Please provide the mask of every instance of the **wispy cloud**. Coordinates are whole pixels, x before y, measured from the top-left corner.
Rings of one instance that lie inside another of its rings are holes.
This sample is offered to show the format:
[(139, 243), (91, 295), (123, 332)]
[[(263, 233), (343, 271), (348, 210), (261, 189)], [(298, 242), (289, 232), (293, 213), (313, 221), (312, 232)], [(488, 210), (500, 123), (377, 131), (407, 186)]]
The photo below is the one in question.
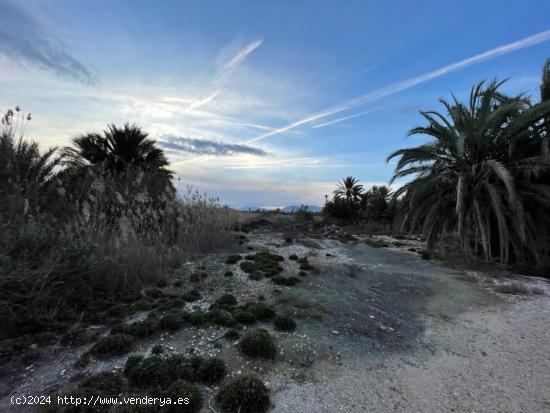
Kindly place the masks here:
[(163, 136), (161, 140), (158, 142), (161, 147), (178, 152), (216, 156), (233, 156), (243, 154), (261, 156), (266, 156), (267, 152), (261, 149), (241, 144), (235, 144), (203, 139), (198, 139), (170, 136)]
[(359, 117), (375, 111), (381, 108), (379, 107), (378, 107), (355, 114), (339, 118), (313, 126), (314, 129), (324, 127), (338, 123), (351, 119)]
[(64, 44), (41, 26), (39, 22), (14, 3), (8, 0), (0, 1), (0, 53), (14, 62), (23, 66), (34, 66), (40, 69), (50, 71), (61, 77), (65, 77), (78, 82), (90, 85), (98, 84), (98, 80), (92, 71), (76, 58), (70, 54)]
[(451, 72), (457, 71), (472, 65), (485, 61), (550, 40), (550, 29), (526, 38), (487, 51), (451, 64), (445, 66), (425, 74), (398, 82), (327, 109), (307, 116), (286, 126), (274, 129), (271, 131), (258, 136), (245, 142), (247, 144), (259, 141), (275, 135), (283, 133), (300, 126), (365, 104), (373, 102), (385, 97), (390, 96), (420, 84), (439, 77)]
[(251, 53), (255, 50), (262, 44), (263, 40), (259, 39), (249, 44), (241, 50), (235, 55), (224, 65), (223, 70), (226, 71), (230, 71), (237, 66), (244, 62)]

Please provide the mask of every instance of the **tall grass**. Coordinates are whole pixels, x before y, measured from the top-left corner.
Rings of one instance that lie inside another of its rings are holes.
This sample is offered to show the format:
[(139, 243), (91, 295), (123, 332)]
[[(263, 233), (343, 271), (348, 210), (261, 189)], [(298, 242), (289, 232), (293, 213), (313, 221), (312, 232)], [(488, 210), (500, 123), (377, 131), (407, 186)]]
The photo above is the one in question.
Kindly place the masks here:
[[(170, 269), (179, 266), (186, 257), (223, 248), (231, 238), (229, 232), (236, 222), (236, 212), (226, 207), (221, 207), (217, 199), (210, 199), (190, 189), (181, 197), (176, 196), (171, 186), (159, 187), (156, 174), (129, 168), (122, 175), (109, 175), (100, 167), (64, 168), (58, 159), (51, 160), (56, 166), (29, 183), (29, 171), (36, 171), (46, 164), (36, 145), (25, 141), (22, 135), (15, 141), (13, 135), (20, 132), (10, 119), (2, 132), (3, 144), (0, 148), (0, 232), (0, 321), (2, 328), (0, 338), (55, 328), (56, 323), (72, 322), (85, 318), (98, 308), (98, 303), (126, 301), (139, 297), (142, 287), (153, 284)], [(22, 158), (17, 150), (19, 144), (34, 151)]]

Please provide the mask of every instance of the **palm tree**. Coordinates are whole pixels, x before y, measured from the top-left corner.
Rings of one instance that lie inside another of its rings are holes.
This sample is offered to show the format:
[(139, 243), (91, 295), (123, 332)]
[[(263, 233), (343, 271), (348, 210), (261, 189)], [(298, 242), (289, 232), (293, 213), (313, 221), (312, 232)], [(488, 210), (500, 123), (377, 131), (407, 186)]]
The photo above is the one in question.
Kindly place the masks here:
[(53, 157), (57, 148), (51, 148), (42, 153), (36, 142), (24, 140), (24, 133), (27, 122), (31, 120), (30, 114), (25, 115), (18, 106), (14, 110), (9, 109), (1, 119), (2, 129), (0, 133), (0, 193), (4, 196), (11, 194), (16, 194), (26, 197), (34, 195), (45, 187), (53, 176), (54, 170), (59, 164), (59, 158)]
[(421, 113), (429, 124), (411, 129), (408, 135), (426, 135), (432, 140), (418, 147), (396, 150), (387, 159), (399, 158), (393, 179), (412, 175), (416, 177), (396, 191), (396, 196), (406, 194), (409, 204), (409, 211), (404, 220), (411, 228), (421, 227), (431, 248), (438, 240), (442, 249), (446, 234), (457, 229), (461, 250), (467, 258), (476, 255), (479, 246), (486, 260), (491, 261), (496, 254), (500, 261), (523, 260), (528, 257), (538, 259), (540, 231), (524, 208), (525, 203), (535, 199), (547, 207), (550, 203), (550, 187), (546, 184), (535, 184), (532, 178), (549, 166), (542, 155), (542, 139), (535, 126), (550, 112), (550, 101), (533, 106), (522, 96), (510, 98), (497, 91), (502, 84), (495, 81), (486, 86), (483, 81), (473, 87), (467, 105), (460, 102), (453, 96), (453, 103), (442, 100), (448, 116), (433, 111)]
[(101, 165), (112, 174), (122, 174), (130, 167), (149, 172), (161, 172), (171, 178), (173, 174), (167, 170), (168, 162), (162, 150), (156, 146), (153, 140), (148, 139), (148, 135), (135, 125), (126, 124), (121, 128), (114, 125), (109, 125), (102, 135), (98, 134), (87, 134), (73, 140), (74, 147), (66, 147), (64, 151), (65, 161), (75, 166), (96, 165)]
[(363, 192), (363, 186), (359, 184), (359, 180), (351, 176), (350, 175), (337, 184), (337, 188), (334, 192), (335, 197), (338, 198), (345, 199), (347, 203), (356, 203), (361, 200), (361, 196)]

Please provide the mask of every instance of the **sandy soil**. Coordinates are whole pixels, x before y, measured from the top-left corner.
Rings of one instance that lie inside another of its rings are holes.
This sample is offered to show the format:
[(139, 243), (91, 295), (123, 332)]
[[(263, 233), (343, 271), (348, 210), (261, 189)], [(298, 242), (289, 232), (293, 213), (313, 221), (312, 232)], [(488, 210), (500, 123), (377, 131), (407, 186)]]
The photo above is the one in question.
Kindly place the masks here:
[[(298, 321), (298, 330), (292, 334), (273, 331), (271, 325), (265, 325), (277, 339), (280, 350), (275, 362), (251, 360), (241, 357), (233, 343), (217, 339), (224, 333), (224, 328), (187, 329), (142, 340), (131, 354), (147, 354), (154, 344), (162, 343), (169, 351), (218, 356), (225, 360), (233, 376), (251, 372), (262, 377), (272, 391), (273, 412), (550, 412), (550, 286), (543, 279), (511, 277), (505, 274), (492, 275), (448, 268), (439, 262), (422, 260), (409, 248), (422, 248), (417, 241), (398, 241), (382, 238), (389, 248), (373, 248), (361, 240), (345, 244), (327, 239), (300, 239), (285, 244), (282, 234), (260, 232), (248, 235), (255, 251), (267, 249), (287, 257), (291, 254), (308, 257), (321, 271), (301, 278), (302, 282), (294, 287), (276, 287), (268, 280), (252, 281), (236, 266), (232, 266), (235, 277), (222, 277), (227, 265), (222, 265), (225, 255), (207, 257), (199, 263), (187, 263), (175, 277), (190, 273), (195, 265), (207, 265), (210, 275), (199, 288), (204, 299), (191, 305), (205, 308), (224, 292), (232, 292), (241, 302), (262, 296), (280, 312), (291, 313)], [(10, 409), (9, 396), (15, 394), (38, 394), (71, 387), (71, 377), (120, 368), (127, 357), (94, 362), (84, 371), (73, 369), (73, 362), (88, 348), (84, 347), (69, 349), (42, 349), (47, 357), (12, 374), (1, 384), (0, 411), (25, 411), (21, 409)], [(533, 294), (514, 295), (497, 293), (494, 288), (512, 281), (525, 285)], [(283, 264), (288, 276), (299, 272), (296, 262), (286, 260)], [(206, 388), (207, 396), (217, 390)], [(213, 411), (205, 404), (204, 413)]]

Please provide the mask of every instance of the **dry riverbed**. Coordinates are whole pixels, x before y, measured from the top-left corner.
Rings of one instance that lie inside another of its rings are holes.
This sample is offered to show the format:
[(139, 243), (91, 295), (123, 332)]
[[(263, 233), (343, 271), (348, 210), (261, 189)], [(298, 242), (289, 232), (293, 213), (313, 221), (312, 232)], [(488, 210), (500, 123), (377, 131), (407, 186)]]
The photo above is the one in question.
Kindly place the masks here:
[[(250, 359), (240, 354), (234, 342), (221, 338), (228, 328), (215, 326), (183, 328), (174, 332), (165, 332), (140, 340), (130, 353), (121, 357), (93, 361), (83, 369), (74, 368), (74, 363), (91, 345), (63, 349), (59, 344), (42, 349), (43, 357), (21, 369), (5, 372), (1, 378), (0, 411), (25, 411), (10, 408), (10, 396), (15, 394), (38, 395), (70, 388), (76, 378), (103, 371), (118, 371), (130, 354), (149, 354), (155, 344), (162, 344), (168, 352), (220, 357), (226, 362), (230, 377), (251, 373), (262, 378), (271, 391), (272, 412), (543, 412), (550, 411), (550, 296), (550, 288), (546, 280), (501, 274), (497, 277), (479, 272), (451, 269), (436, 261), (421, 259), (416, 251), (423, 249), (420, 241), (392, 239), (388, 237), (360, 237), (348, 242), (322, 238), (297, 238), (287, 243), (282, 234), (261, 231), (250, 233), (241, 253), (245, 254), (268, 250), (285, 258), (281, 263), (285, 276), (295, 276), (302, 281), (293, 286), (277, 286), (267, 278), (257, 281), (251, 279), (237, 264), (224, 264), (227, 254), (210, 256), (186, 264), (171, 275), (171, 279), (181, 279), (188, 288), (187, 277), (203, 265), (208, 276), (197, 283), (202, 299), (186, 305), (187, 309), (206, 309), (223, 293), (232, 293), (239, 302), (262, 300), (279, 313), (293, 315), (298, 325), (294, 333), (275, 331), (270, 323), (259, 323), (277, 339), (278, 353), (274, 361)], [(307, 257), (314, 269), (301, 276), (298, 262), (288, 259), (292, 255)], [(211, 398), (217, 388), (204, 386), (204, 412), (216, 410)], [(147, 317), (145, 312), (133, 315), (134, 321)], [(91, 328), (106, 335), (108, 330), (100, 326)], [(234, 276), (223, 276), (229, 268)]]

